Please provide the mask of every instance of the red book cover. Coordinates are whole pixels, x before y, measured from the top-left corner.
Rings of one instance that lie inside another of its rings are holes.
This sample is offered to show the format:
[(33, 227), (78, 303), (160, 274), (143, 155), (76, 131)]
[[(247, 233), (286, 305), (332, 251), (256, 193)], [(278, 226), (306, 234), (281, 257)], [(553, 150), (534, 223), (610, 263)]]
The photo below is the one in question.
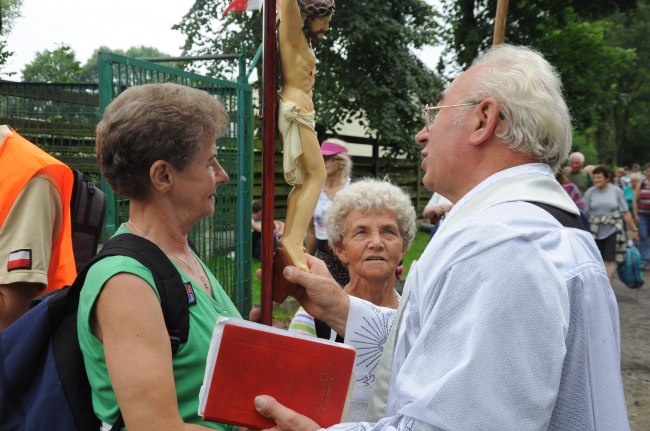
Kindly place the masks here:
[(243, 426), (255, 429), (272, 428), (275, 424), (257, 413), (254, 407), (254, 398), (258, 395), (271, 395), (284, 405), (310, 418), (324, 428), (341, 422), (346, 408), (356, 350), (350, 346), (316, 338), (310, 338), (267, 326), (238, 319), (227, 318), (218, 320), (213, 335), (199, 402), (199, 415), (206, 420)]

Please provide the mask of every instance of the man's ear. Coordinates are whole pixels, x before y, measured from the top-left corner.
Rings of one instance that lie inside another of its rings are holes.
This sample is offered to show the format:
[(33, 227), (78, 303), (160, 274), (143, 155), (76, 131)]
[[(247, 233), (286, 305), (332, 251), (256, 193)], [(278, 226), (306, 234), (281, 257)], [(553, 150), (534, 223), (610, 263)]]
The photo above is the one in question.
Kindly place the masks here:
[(334, 244), (333, 249), (335, 253), (341, 262), (346, 265), (349, 263), (349, 258), (347, 252), (344, 247), (340, 244)]
[(170, 191), (174, 184), (174, 172), (169, 163), (163, 160), (157, 160), (151, 165), (149, 172), (151, 182), (154, 189), (164, 192)]
[(484, 98), (473, 112), (473, 123), (475, 128), (469, 138), (469, 143), (472, 145), (480, 145), (494, 136), (500, 120), (500, 105), (498, 101), (492, 98)]

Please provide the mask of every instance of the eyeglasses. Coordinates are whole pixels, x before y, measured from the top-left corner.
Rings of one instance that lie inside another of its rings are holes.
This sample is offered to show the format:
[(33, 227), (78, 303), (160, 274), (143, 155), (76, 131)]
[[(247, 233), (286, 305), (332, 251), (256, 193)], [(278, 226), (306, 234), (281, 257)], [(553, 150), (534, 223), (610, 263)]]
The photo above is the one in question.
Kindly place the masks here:
[(469, 102), (460, 104), (448, 105), (432, 106), (426, 105), (423, 109), (425, 124), (428, 131), (433, 124), (440, 110), (446, 108), (464, 107), (477, 105), (481, 103), (479, 100), (474, 102)]

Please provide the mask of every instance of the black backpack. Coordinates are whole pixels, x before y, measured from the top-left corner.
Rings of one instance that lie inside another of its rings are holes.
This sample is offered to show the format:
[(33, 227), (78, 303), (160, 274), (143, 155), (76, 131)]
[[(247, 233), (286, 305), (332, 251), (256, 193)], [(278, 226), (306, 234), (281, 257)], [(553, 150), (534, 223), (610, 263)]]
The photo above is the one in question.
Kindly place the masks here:
[(95, 186), (90, 177), (77, 169), (73, 169), (74, 181), (71, 202), (71, 220), (72, 242), (77, 272), (78, 274), (97, 253), (98, 244), (100, 239), (105, 216), (106, 196), (104, 192)]
[[(176, 353), (181, 344), (186, 342), (189, 331), (189, 296), (177, 270), (160, 248), (150, 241), (132, 234), (121, 234), (108, 241), (100, 252), (80, 273), (72, 285), (39, 298), (34, 306), (4, 331), (0, 333), (0, 430), (38, 431), (43, 430), (99, 430), (100, 422), (93, 412), (90, 389), (77, 336), (77, 310), (80, 292), (89, 268), (96, 262), (108, 256), (128, 256), (137, 260), (151, 271), (160, 297), (161, 305), (172, 348), (172, 354)], [(124, 426), (121, 414), (112, 429), (117, 431)]]

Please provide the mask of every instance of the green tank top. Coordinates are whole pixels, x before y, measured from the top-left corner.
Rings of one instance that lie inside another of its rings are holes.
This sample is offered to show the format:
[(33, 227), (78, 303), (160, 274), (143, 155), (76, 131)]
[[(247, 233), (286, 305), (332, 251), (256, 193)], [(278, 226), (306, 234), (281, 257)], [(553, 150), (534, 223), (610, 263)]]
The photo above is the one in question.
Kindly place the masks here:
[[(213, 299), (175, 264), (184, 283), (191, 282), (196, 296), (196, 304), (189, 307), (190, 330), (187, 343), (183, 344), (172, 359), (175, 384), (181, 418), (187, 423), (199, 424), (213, 429), (235, 431), (236, 427), (201, 420), (197, 413), (199, 391), (202, 384), (206, 359), (212, 334), (217, 318), (222, 316), (241, 317), (238, 311), (223, 289), (205, 265), (201, 262), (212, 286)], [(119, 273), (131, 273), (145, 280), (154, 290), (159, 297), (153, 278), (148, 269), (132, 258), (121, 256), (113, 256), (102, 259), (89, 270), (81, 293), (77, 319), (79, 341), (92, 391), (93, 408), (97, 417), (105, 423), (112, 425), (117, 418), (118, 406), (107, 371), (103, 345), (91, 332), (91, 319), (95, 304), (103, 286), (110, 278)], [(116, 235), (129, 231), (123, 225), (117, 230)]]

